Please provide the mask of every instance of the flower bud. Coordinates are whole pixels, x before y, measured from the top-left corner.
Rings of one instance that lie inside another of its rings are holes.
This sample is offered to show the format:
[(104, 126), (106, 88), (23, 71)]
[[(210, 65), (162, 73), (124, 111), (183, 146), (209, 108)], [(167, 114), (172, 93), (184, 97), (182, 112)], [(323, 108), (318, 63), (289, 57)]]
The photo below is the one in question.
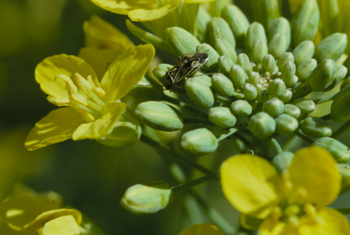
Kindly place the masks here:
[(337, 140), (329, 137), (323, 137), (315, 141), (314, 142), (312, 145), (313, 145), (324, 148), (330, 152), (338, 163), (344, 163), (348, 162), (350, 155), (349, 149), (348, 147)]
[(275, 35), (280, 33), (284, 35), (286, 39), (286, 46), (285, 50), (287, 50), (290, 45), (291, 39), (291, 30), (289, 21), (283, 17), (279, 17), (279, 18), (274, 19), (270, 28), (269, 27), (268, 39), (269, 43)]
[(300, 116), (301, 112), (301, 110), (296, 106), (292, 104), (287, 104), (285, 105), (284, 106), (284, 113), (289, 115), (295, 118), (298, 118)]
[(273, 73), (272, 72), (273, 70), (276, 62), (274, 57), (273, 56), (269, 54), (270, 55), (267, 55), (263, 58), (262, 63), (262, 68), (267, 72)]
[(259, 64), (261, 63), (263, 58), (267, 55), (268, 51), (268, 49), (266, 43), (262, 40), (257, 40), (254, 44), (252, 48), (251, 57), (253, 62), (257, 63), (255, 64)]
[(304, 81), (309, 77), (312, 72), (317, 66), (317, 62), (316, 60), (311, 58), (311, 59), (304, 60), (301, 64), (298, 65), (296, 70), (296, 74), (299, 78), (300, 81)]
[(334, 79), (333, 73), (334, 75), (335, 62), (327, 59), (318, 64), (318, 66), (312, 72), (308, 80), (310, 83), (312, 90), (317, 91), (323, 91), (329, 87), (332, 83)]
[(209, 57), (209, 59), (202, 67), (203, 70), (206, 71), (212, 71), (217, 69), (218, 63), (219, 55), (215, 49), (213, 48), (208, 44), (202, 43), (204, 44), (199, 45), (196, 50), (198, 54), (199, 53), (207, 53)]
[(245, 96), (245, 98), (251, 100), (255, 100), (257, 97), (257, 90), (255, 86), (249, 83), (245, 83), (243, 88), (243, 92)]
[(285, 90), (282, 94), (278, 96), (279, 99), (285, 103), (289, 102), (291, 100), (293, 93), (291, 89), (289, 88)]
[(266, 90), (266, 91), (270, 96), (275, 97), (279, 96), (280, 95), (285, 91), (286, 87), (285, 83), (279, 78), (275, 78), (277, 79), (272, 80), (269, 84)]
[(331, 106), (331, 119), (337, 122), (342, 122), (346, 121), (350, 119), (350, 111), (349, 107), (350, 99), (350, 86), (347, 86), (341, 90), (340, 91), (335, 97), (333, 102)]
[(318, 27), (320, 16), (318, 5), (316, 0), (305, 0), (297, 9), (294, 13), (291, 21), (292, 37), (292, 47), (294, 47), (304, 40), (313, 40), (316, 34)]
[(127, 210), (134, 214), (152, 214), (164, 209), (172, 202), (173, 198), (173, 191), (167, 182), (160, 181), (148, 183), (141, 184), (137, 184), (130, 187), (126, 190), (121, 200), (121, 205)]
[(200, 128), (193, 130), (189, 131), (182, 135), (180, 142), (180, 145), (183, 150), (192, 154), (203, 154), (210, 153), (215, 151), (218, 145), (218, 141), (216, 138), (208, 129), (204, 128)]
[(332, 60), (337, 61), (339, 58), (344, 52), (347, 46), (347, 35), (344, 33), (335, 33), (325, 38), (316, 46), (315, 51), (314, 58), (319, 62), (328, 59)]
[(232, 96), (234, 92), (234, 89), (233, 84), (229, 78), (228, 78), (224, 75), (220, 73), (214, 73), (216, 74), (212, 75), (212, 85), (215, 91), (219, 93), (220, 95), (225, 96)]
[(342, 177), (341, 186), (341, 190), (340, 194), (343, 193), (344, 193), (350, 190), (350, 166), (347, 164), (337, 164), (338, 171), (339, 171)]
[(260, 90), (258, 93), (258, 95), (257, 100), (261, 103), (265, 103), (268, 99), (269, 101), (269, 94), (265, 91), (267, 90)]
[(341, 85), (340, 89), (342, 90), (343, 89), (347, 86), (350, 85), (350, 77), (346, 77), (348, 78), (344, 79), (344, 81)]
[(285, 64), (289, 62), (294, 62), (294, 57), (292, 53), (291, 52), (287, 52), (285, 53), (278, 58), (277, 65), (280, 71), (282, 71)]
[(214, 96), (209, 86), (196, 77), (192, 77), (194, 78), (189, 78), (185, 83), (185, 89), (188, 96), (193, 103), (201, 107), (205, 107), (206, 108), (211, 107), (214, 103)]
[(288, 86), (287, 84), (292, 80), (296, 72), (296, 67), (294, 63), (290, 62), (289, 62), (285, 64), (282, 71), (282, 75), (281, 76), (283, 80), (286, 84)]
[(246, 36), (247, 31), (250, 24), (247, 18), (243, 12), (236, 6), (232, 4), (227, 4), (224, 8), (222, 12), (222, 16), (228, 23), (237, 41), (237, 45), (241, 47), (243, 45), (245, 36)]
[[(186, 30), (179, 27), (171, 27), (166, 30), (168, 38), (168, 40), (173, 47), (177, 54), (180, 55), (193, 53), (195, 52), (195, 48), (200, 45), (200, 43), (197, 38), (187, 31)], [(186, 43), (183, 42), (185, 41)]]
[(219, 17), (214, 17), (210, 23), (208, 25), (210, 40), (212, 46), (213, 44), (215, 48), (220, 55), (225, 55), (229, 57), (232, 61), (236, 61), (237, 55), (235, 49), (235, 40), (232, 32), (227, 22), (223, 19)]
[(332, 83), (326, 90), (328, 90), (332, 89), (340, 83), (345, 77), (348, 71), (348, 69), (343, 65), (339, 64), (335, 64), (334, 75), (333, 73), (334, 79)]
[(282, 172), (289, 168), (289, 167), (294, 156), (295, 155), (291, 152), (284, 152), (277, 154), (274, 158), (273, 156), (272, 162), (273, 166), (281, 173)]
[(236, 64), (236, 65), (233, 66), (230, 71), (230, 77), (233, 82), (235, 88), (242, 88), (245, 83), (247, 79), (247, 76), (245, 72), (241, 66)]
[(315, 47), (313, 42), (309, 40), (305, 40), (305, 41), (300, 42), (293, 50), (292, 52), (295, 60), (295, 64), (298, 65), (299, 65), (303, 62), (312, 58), (313, 55), (315, 50)]
[(274, 35), (268, 45), (268, 52), (276, 58), (278, 58), (286, 51), (287, 47), (287, 41), (286, 37), (282, 34), (281, 33), (279, 34)]
[(148, 102), (143, 102), (139, 104), (135, 110), (135, 112), (140, 119), (147, 125), (157, 130), (172, 131), (178, 130), (183, 128), (183, 121), (181, 113), (176, 109), (162, 102), (154, 101), (146, 101)]
[(305, 134), (310, 137), (327, 137), (331, 135), (332, 133), (331, 127), (329, 123), (326, 121), (320, 118), (314, 117), (306, 117), (301, 124), (301, 129), (303, 132)]
[(256, 137), (263, 139), (274, 133), (274, 132), (276, 128), (276, 123), (274, 119), (266, 113), (264, 112), (259, 112), (251, 117), (249, 121), (248, 128)]
[(264, 103), (262, 108), (264, 112), (268, 113), (270, 116), (275, 117), (282, 113), (283, 113), (284, 109), (284, 103), (280, 100), (277, 98), (272, 98)]
[(296, 106), (300, 109), (301, 113), (309, 113), (313, 111), (314, 111), (315, 107), (315, 103), (311, 100), (303, 99), (304, 98), (299, 98), (295, 100), (293, 101), (295, 102), (293, 102), (295, 106)]
[(241, 66), (246, 73), (248, 73), (252, 71), (252, 65), (250, 61), (248, 56), (246, 55), (247, 54), (241, 53), (238, 55), (237, 64)]
[(196, 36), (198, 40), (202, 42), (205, 41), (209, 41), (208, 34), (208, 24), (211, 20), (212, 18), (208, 11), (201, 7), (198, 10), (198, 14), (197, 19), (201, 19), (196, 21), (196, 29), (197, 31)]
[(232, 61), (228, 56), (224, 55), (222, 56), (220, 56), (218, 60), (218, 64), (220, 72), (224, 73), (227, 76), (229, 76), (230, 70), (232, 66), (233, 66), (235, 61)]
[(248, 79), (248, 83), (249, 83), (255, 86), (258, 85), (260, 78), (260, 74), (257, 72), (253, 72), (253, 71), (249, 73)]
[(267, 43), (266, 34), (263, 25), (257, 22), (253, 22), (249, 27), (247, 33), (245, 41), (246, 50), (251, 53), (252, 53), (253, 47), (255, 42), (259, 40), (263, 40), (261, 41), (266, 44)]
[(240, 117), (244, 117), (250, 115), (252, 112), (252, 107), (247, 101), (243, 100), (238, 100), (233, 102), (232, 102), (230, 107), (234, 115)]
[(235, 125), (237, 119), (236, 118), (231, 112), (229, 108), (225, 107), (214, 107), (209, 109), (208, 118), (212, 123), (219, 127), (223, 128), (227, 128), (231, 127)]
[(281, 114), (275, 119), (276, 123), (276, 132), (281, 135), (287, 135), (293, 132), (298, 128), (299, 124), (297, 120), (293, 117), (287, 114)]

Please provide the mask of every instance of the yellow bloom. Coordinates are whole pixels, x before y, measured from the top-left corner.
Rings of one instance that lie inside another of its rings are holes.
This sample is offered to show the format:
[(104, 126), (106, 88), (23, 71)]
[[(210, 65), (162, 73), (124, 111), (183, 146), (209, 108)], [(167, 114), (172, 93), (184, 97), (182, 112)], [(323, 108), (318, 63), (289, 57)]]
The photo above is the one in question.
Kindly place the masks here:
[(220, 170), (222, 187), (224, 194), (230, 203), (245, 215), (261, 219), (263, 221), (260, 225), (259, 230), (261, 235), (280, 235), (291, 234), (295, 235), (318, 234), (331, 234), (335, 235), (339, 234), (350, 234), (347, 218), (337, 211), (325, 207), (335, 200), (340, 190), (341, 177), (336, 167), (336, 163), (330, 153), (325, 150), (318, 147), (310, 147), (304, 148), (296, 152), (289, 168), (280, 176), (272, 165), (264, 159), (257, 156), (252, 156), (247, 154), (234, 156), (227, 159), (222, 165)]
[[(58, 106), (69, 106), (52, 111), (37, 123), (28, 136), (25, 144), (28, 150), (34, 150), (52, 144), (64, 141), (71, 138), (74, 140), (89, 139), (95, 139), (108, 145), (118, 146), (118, 142), (128, 141), (130, 132), (127, 132), (129, 128), (139, 129), (131, 122), (122, 122), (118, 124), (118, 121), (122, 121), (131, 117), (123, 117), (129, 113), (125, 112), (126, 106), (124, 103), (118, 101), (127, 94), (144, 75), (154, 55), (155, 51), (152, 45), (147, 44), (131, 48), (121, 53), (109, 67), (100, 82), (97, 78), (95, 71), (83, 60), (75, 56), (63, 55), (58, 55), (46, 58), (36, 67), (35, 74), (36, 81), (40, 84), (41, 88), (48, 96), (48, 101)], [(118, 136), (117, 130), (125, 135), (124, 137)]]
[[(90, 0), (95, 4), (104, 9), (118, 14), (127, 14), (131, 20), (136, 21), (150, 21), (158, 19), (166, 15), (177, 7), (177, 5), (182, 1), (178, 0), (174, 0), (156, 1), (152, 0), (144, 1), (128, 1), (106, 0)], [(214, 0), (184, 0), (185, 3), (201, 3), (210, 2)]]
[(224, 233), (214, 225), (206, 223), (202, 224), (199, 224), (192, 226), (189, 228), (181, 232), (179, 235), (200, 235), (204, 234), (209, 235), (224, 235)]

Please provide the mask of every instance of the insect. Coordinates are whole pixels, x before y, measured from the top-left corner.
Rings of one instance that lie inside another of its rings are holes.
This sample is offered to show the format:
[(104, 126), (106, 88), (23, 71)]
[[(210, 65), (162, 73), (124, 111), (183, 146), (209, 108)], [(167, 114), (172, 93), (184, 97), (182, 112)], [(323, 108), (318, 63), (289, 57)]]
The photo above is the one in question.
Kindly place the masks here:
[(165, 80), (164, 82), (164, 86), (166, 90), (170, 90), (171, 88), (176, 87), (182, 88), (186, 77), (190, 77), (194, 75), (209, 59), (209, 57), (207, 53), (194, 53), (190, 54), (186, 54), (179, 57), (179, 61), (170, 69), (166, 72)]

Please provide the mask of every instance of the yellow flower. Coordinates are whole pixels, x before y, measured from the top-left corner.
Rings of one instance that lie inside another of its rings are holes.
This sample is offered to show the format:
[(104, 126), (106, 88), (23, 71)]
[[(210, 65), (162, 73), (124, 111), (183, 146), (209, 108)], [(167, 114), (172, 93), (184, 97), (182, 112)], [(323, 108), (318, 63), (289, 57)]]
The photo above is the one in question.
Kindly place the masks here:
[(325, 207), (335, 200), (340, 190), (341, 177), (336, 167), (336, 163), (330, 153), (325, 150), (318, 147), (310, 147), (301, 149), (296, 152), (289, 168), (284, 172), (280, 176), (272, 165), (264, 159), (257, 156), (252, 156), (248, 154), (233, 156), (224, 161), (220, 169), (222, 187), (224, 194), (230, 203), (242, 213), (247, 216), (254, 217), (263, 220), (259, 227), (260, 235), (280, 235), (291, 234), (295, 235), (318, 234), (328, 234), (337, 235), (350, 234), (347, 218), (337, 211)]
[(200, 235), (204, 234), (209, 235), (224, 235), (224, 233), (214, 225), (212, 224), (205, 223), (203, 224), (199, 224), (192, 226), (185, 230), (180, 233), (179, 235)]
[[(137, 120), (132, 120), (134, 118), (126, 111), (126, 104), (120, 102), (119, 100), (127, 94), (144, 75), (154, 55), (155, 51), (152, 45), (147, 44), (131, 48), (121, 53), (109, 67), (100, 82), (97, 78), (94, 70), (83, 60), (75, 56), (63, 55), (58, 55), (46, 58), (36, 67), (35, 74), (36, 81), (40, 84), (41, 88), (48, 96), (48, 101), (58, 106), (69, 106), (52, 111), (37, 123), (28, 136), (25, 144), (28, 150), (34, 150), (52, 144), (64, 141), (71, 138), (74, 140), (89, 139), (95, 139), (108, 145), (117, 146), (125, 141), (129, 141), (134, 142), (135, 136), (127, 136), (131, 134), (128, 128), (140, 129), (140, 127), (134, 124)], [(124, 119), (132, 119), (128, 122)], [(136, 130), (135, 134), (139, 135)], [(117, 135), (124, 134), (124, 136)]]
[[(152, 0), (144, 1), (128, 1), (106, 0), (90, 0), (95, 4), (104, 9), (118, 14), (123, 14), (128, 15), (131, 20), (136, 21), (150, 21), (158, 19), (166, 15), (170, 12), (174, 10), (181, 1), (179, 0), (172, 0), (156, 1)], [(214, 0), (184, 0), (185, 3), (201, 3), (210, 2)]]

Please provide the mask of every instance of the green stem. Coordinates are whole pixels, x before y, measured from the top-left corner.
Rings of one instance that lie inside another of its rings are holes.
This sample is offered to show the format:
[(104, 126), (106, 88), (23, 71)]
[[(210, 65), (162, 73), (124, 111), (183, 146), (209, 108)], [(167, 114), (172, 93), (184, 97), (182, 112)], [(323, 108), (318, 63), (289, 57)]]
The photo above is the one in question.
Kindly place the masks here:
[(296, 136), (297, 136), (301, 139), (307, 143), (311, 145), (314, 141), (307, 137), (303, 134), (299, 133), (301, 132), (295, 131), (297, 132), (294, 132)]
[(346, 122), (333, 133), (331, 137), (335, 139), (339, 136), (343, 134), (349, 129), (350, 129), (350, 120)]
[[(141, 140), (145, 143), (164, 153), (169, 155), (176, 161), (180, 161), (191, 167), (203, 172), (203, 173), (208, 174), (212, 173), (212, 171), (202, 166), (188, 158), (174, 151), (168, 146), (166, 145), (153, 140), (150, 138), (144, 135), (141, 135)], [(164, 157), (163, 154), (160, 154), (161, 157)]]
[(277, 153), (278, 154), (283, 152), (283, 150), (279, 144), (276, 139), (272, 138), (271, 137), (271, 142)]
[(218, 173), (216, 172), (213, 173), (212, 173), (200, 178), (198, 178), (189, 182), (175, 186), (172, 189), (177, 193), (185, 191), (191, 189), (193, 187), (208, 181), (214, 178), (218, 178)]

